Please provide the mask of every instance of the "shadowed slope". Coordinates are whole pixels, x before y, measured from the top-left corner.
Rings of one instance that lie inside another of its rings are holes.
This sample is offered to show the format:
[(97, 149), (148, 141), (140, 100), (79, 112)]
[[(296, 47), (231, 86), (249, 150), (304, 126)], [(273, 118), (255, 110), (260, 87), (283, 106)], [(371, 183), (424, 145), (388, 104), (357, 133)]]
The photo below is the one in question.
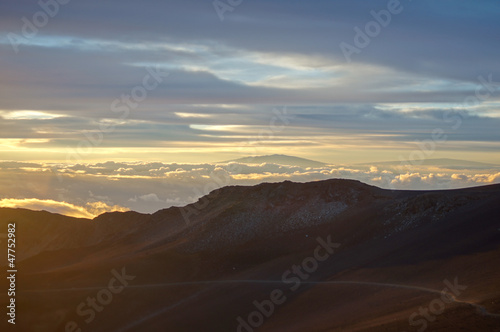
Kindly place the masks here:
[[(308, 183), (287, 182), (246, 187), (235, 186), (218, 189), (187, 207), (162, 210), (150, 215), (131, 212), (103, 214), (92, 221), (27, 210), (0, 209), (1, 224), (16, 220), (18, 229), (19, 301), (25, 304), (19, 314), (19, 323), (25, 331), (63, 331), (68, 321), (74, 321), (85, 331), (202, 331), (236, 331), (239, 316), (245, 320), (255, 308), (253, 302), (266, 300), (273, 289), (281, 289), (287, 298), (264, 322), (259, 331), (326, 331), (349, 330), (386, 331), (417, 330), (420, 326), (409, 326), (409, 316), (421, 306), (427, 306), (445, 286), (444, 279), (468, 286), (429, 326), (433, 328), (460, 326), (473, 331), (495, 330), (500, 326), (498, 318), (477, 312), (478, 304), (491, 314), (500, 314), (499, 258), (500, 230), (500, 185), (445, 191), (388, 191), (351, 180), (328, 180)], [(90, 316), (78, 314), (77, 307), (105, 287), (113, 276), (112, 270), (122, 271), (136, 278), (87, 324), (84, 320)], [(296, 290), (289, 290), (294, 283), (282, 283), (283, 273), (313, 254), (319, 237), (341, 244), (333, 254), (304, 279)]]

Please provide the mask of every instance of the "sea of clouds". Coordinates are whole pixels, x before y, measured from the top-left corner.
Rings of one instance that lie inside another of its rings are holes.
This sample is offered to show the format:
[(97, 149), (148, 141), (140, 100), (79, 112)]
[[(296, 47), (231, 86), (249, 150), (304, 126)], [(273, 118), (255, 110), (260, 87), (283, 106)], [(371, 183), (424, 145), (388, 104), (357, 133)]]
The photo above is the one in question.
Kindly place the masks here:
[(145, 213), (150, 213), (173, 206), (182, 206), (195, 202), (204, 195), (215, 189), (229, 185), (253, 185), (264, 182), (280, 182), (286, 180), (297, 182), (305, 182), (337, 178), (354, 179), (369, 184), (388, 189), (448, 189), (500, 183), (500, 168), (480, 169), (448, 169), (435, 166), (365, 165), (346, 166), (334, 165), (319, 167), (304, 167), (281, 165), (266, 163), (261, 164), (221, 163), (186, 164), (154, 162), (112, 162), (70, 165), (14, 162), (0, 162), (0, 207), (17, 207), (54, 212), (77, 217), (92, 218), (104, 212), (132, 210)]

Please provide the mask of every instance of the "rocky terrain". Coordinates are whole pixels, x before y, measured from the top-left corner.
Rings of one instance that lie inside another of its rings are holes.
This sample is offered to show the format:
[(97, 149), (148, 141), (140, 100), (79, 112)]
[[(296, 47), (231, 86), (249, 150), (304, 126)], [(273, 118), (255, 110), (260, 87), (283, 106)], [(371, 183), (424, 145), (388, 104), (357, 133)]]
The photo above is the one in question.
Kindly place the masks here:
[[(500, 185), (445, 191), (390, 191), (367, 185), (356, 181), (335, 179), (308, 183), (266, 183), (250, 187), (234, 186), (217, 189), (190, 206), (165, 209), (149, 215), (132, 212), (106, 213), (92, 220), (71, 218), (46, 212), (0, 208), (0, 225), (6, 233), (8, 223), (16, 222), (17, 292), (17, 325), (13, 328), (2, 321), (1, 331), (351, 331), (500, 331)], [(2, 290), (0, 300), (4, 309), (8, 299)], [(2, 278), (1, 289), (8, 289), (6, 279)], [(7, 269), (5, 260), (1, 260), (2, 273)], [(2, 250), (6, 251), (6, 241), (1, 239)]]

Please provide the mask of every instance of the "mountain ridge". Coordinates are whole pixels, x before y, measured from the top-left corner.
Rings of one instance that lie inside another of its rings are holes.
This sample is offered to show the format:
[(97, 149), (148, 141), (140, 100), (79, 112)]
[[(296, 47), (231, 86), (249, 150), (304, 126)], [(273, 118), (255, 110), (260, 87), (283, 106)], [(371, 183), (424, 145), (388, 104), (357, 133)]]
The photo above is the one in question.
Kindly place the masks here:
[[(26, 292), (18, 298), (28, 305), (23, 331), (34, 331), (28, 321), (36, 321), (41, 331), (64, 331), (67, 320), (86, 325), (73, 309), (87, 296), (84, 289), (96, 289), (109, 279), (111, 269), (126, 268), (126, 272), (137, 277), (119, 298), (98, 315), (91, 328), (97, 332), (134, 326), (134, 331), (149, 330), (200, 331), (207, 326), (216, 331), (235, 331), (238, 325), (236, 317), (244, 317), (254, 310), (253, 301), (265, 299), (278, 286), (284, 289), (288, 301), (260, 327), (262, 331), (300, 331), (300, 324), (307, 322), (311, 328), (319, 330), (357, 329), (361, 326), (370, 331), (400, 331), (409, 329), (408, 316), (434, 299), (432, 292), (423, 294), (410, 287), (439, 288), (443, 281), (458, 276), (459, 282), (470, 286), (463, 296), (493, 313), (500, 312), (500, 291), (498, 287), (500, 247), (500, 184), (455, 190), (417, 191), (386, 190), (354, 180), (332, 179), (306, 183), (284, 182), (219, 188), (186, 207), (173, 207), (148, 214), (129, 212), (105, 213), (93, 219), (79, 219), (28, 210), (0, 209), (1, 224), (16, 220), (19, 255), (20, 284)], [(280, 280), (284, 272), (313, 254), (319, 239), (340, 243), (334, 254), (315, 269), (297, 291), (290, 291), (285, 283), (251, 283), (252, 280)], [(474, 330), (493, 330), (498, 323), (494, 317), (484, 317), (459, 302), (448, 307), (438, 321), (432, 323), (435, 328), (443, 327), (450, 319)], [(51, 297), (45, 306), (35, 306), (37, 297), (28, 297), (34, 292)], [(386, 288), (382, 284), (409, 285), (410, 288)], [(61, 311), (65, 314), (63, 320), (49, 319)], [(228, 280), (248, 280), (243, 284), (228, 283)], [(359, 308), (349, 312), (342, 310), (347, 306)], [(131, 314), (119, 320), (124, 310)], [(189, 222), (184, 218), (191, 211)]]

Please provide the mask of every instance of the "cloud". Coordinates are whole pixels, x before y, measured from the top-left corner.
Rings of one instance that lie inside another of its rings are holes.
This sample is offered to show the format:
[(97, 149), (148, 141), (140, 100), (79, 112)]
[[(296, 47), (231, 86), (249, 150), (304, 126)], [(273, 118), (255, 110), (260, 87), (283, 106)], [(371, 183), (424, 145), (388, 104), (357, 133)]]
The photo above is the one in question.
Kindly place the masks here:
[(0, 164), (0, 205), (5, 206), (47, 210), (68, 215), (90, 218), (107, 211), (128, 209), (148, 213), (172, 206), (182, 206), (195, 202), (202, 196), (220, 187), (231, 185), (252, 185), (264, 182), (280, 182), (286, 180), (305, 182), (337, 178), (355, 179), (370, 184), (388, 189), (422, 190), (458, 188), (500, 183), (500, 168), (495, 166), (485, 166), (473, 169), (450, 169), (440, 166), (408, 165), (403, 167), (399, 164), (331, 165), (320, 167), (310, 167), (286, 166), (269, 163), (256, 164), (228, 163), (214, 163), (190, 164), (151, 162), (113, 162), (73, 165), (5, 162)]
[(151, 194), (143, 195), (138, 197), (139, 200), (147, 202), (160, 202), (160, 200), (156, 194), (152, 193)]
[(120, 211), (126, 211), (129, 209), (119, 206), (109, 206), (102, 202), (88, 202), (83, 206), (79, 206), (64, 202), (49, 200), (44, 200), (33, 198), (26, 198), (22, 199), (0, 199), (0, 207), (19, 208), (23, 208), (33, 210), (43, 210), (78, 218), (87, 218), (91, 219), (105, 212)]
[[(293, 148), (298, 153), (320, 161), (326, 156), (331, 160), (342, 160), (348, 163), (352, 162), (350, 151), (357, 149), (362, 156), (386, 154), (385, 160), (397, 159), (393, 151), (418, 148), (415, 142), (430, 139), (433, 130), (442, 130), (447, 139), (436, 146), (436, 150), (453, 152), (462, 151), (471, 155), (479, 151), (487, 152), (490, 158), (495, 158), (494, 150), (500, 149), (500, 137), (497, 129), (500, 125), (500, 117), (481, 111), (448, 106), (441, 109), (436, 105), (409, 104), (372, 105), (287, 106), (287, 118), (277, 120), (274, 111), (284, 109), (269, 105), (195, 106), (163, 106), (164, 112), (153, 110), (132, 112), (128, 120), (119, 120), (117, 115), (110, 112), (105, 119), (94, 120), (81, 114), (51, 119), (6, 119), (0, 123), (3, 136), (0, 140), (0, 152), (3, 158), (9, 160), (48, 160), (68, 162), (91, 162), (106, 159), (124, 158), (124, 147), (128, 160), (198, 160), (203, 161), (226, 160), (228, 152), (237, 151), (248, 155), (281, 153), (282, 149)], [(178, 116), (168, 111), (173, 109), (183, 114), (203, 112), (207, 117), (194, 117)], [(99, 129), (104, 124), (114, 126), (112, 131), (104, 132)]]
[[(58, 110), (67, 114), (85, 111), (100, 118), (111, 101), (140, 82), (147, 66), (158, 65), (172, 76), (148, 97), (148, 105), (160, 109), (165, 105), (234, 103), (251, 104), (267, 103), (313, 105), (324, 103), (441, 102), (461, 102), (466, 96), (475, 94), (478, 73), (500, 76), (496, 60), (500, 54), (493, 31), (499, 25), (496, 14), (500, 12), (498, 2), (488, 1), (472, 8), (466, 0), (437, 6), (432, 0), (403, 4), (404, 9), (357, 57), (354, 64), (347, 64), (339, 46), (342, 41), (353, 43), (355, 26), (362, 27), (373, 18), (369, 12), (386, 8), (387, 0), (376, 0), (366, 4), (318, 1), (313, 4), (281, 1), (253, 1), (228, 14), (227, 22), (221, 23), (212, 5), (181, 0), (166, 3), (149, 1), (146, 6), (131, 2), (109, 1), (105, 3), (93, 0), (84, 4), (76, 3), (61, 8), (57, 15), (33, 38), (24, 38), (18, 54), (14, 53), (7, 37), (0, 39), (2, 75), (0, 79), (3, 107), (14, 110), (31, 109)], [(21, 32), (23, 16), (28, 18), (41, 9), (36, 3), (22, 1), (13, 8), (7, 4), (0, 5), (2, 35)], [(123, 17), (127, 17), (129, 24), (122, 24)]]

